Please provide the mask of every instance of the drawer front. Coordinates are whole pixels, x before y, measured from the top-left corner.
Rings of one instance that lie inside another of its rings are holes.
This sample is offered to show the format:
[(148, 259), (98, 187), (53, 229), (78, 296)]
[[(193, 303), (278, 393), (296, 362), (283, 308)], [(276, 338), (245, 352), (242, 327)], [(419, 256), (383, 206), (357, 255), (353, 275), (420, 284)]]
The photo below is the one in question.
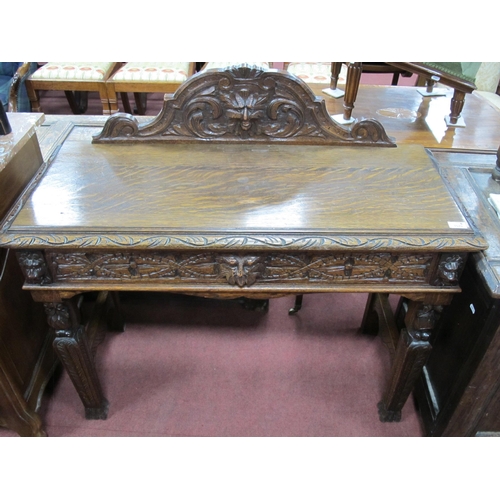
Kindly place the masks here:
[(109, 281), (143, 281), (186, 284), (191, 283), (202, 283), (219, 284), (240, 287), (249, 287), (257, 283), (284, 284), (296, 283), (301, 284), (346, 282), (353, 283), (405, 283), (428, 284), (435, 265), (436, 255), (431, 254), (351, 253), (324, 254), (318, 253), (246, 253), (212, 252), (191, 253), (159, 251), (101, 252), (46, 252), (46, 261), (48, 272), (54, 282)]

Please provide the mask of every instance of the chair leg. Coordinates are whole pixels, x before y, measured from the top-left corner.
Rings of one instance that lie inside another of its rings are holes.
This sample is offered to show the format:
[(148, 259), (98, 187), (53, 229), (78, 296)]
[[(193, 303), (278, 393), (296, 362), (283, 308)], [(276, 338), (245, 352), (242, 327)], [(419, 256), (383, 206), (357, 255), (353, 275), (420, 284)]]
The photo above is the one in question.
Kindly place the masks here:
[(449, 118), (451, 124), (456, 124), (460, 116), (462, 110), (464, 106), (465, 98), (465, 92), (457, 90), (455, 90), (453, 96), (451, 100), (451, 106)]
[(356, 99), (359, 86), (362, 69), (362, 63), (358, 62), (353, 62), (348, 64), (348, 68), (344, 100), (344, 109), (343, 118), (347, 121), (351, 119), (352, 112), (354, 107), (354, 103)]
[(88, 105), (88, 92), (84, 91), (64, 91), (69, 105), (74, 115), (75, 114), (82, 114), (86, 112)]
[(26, 88), (29, 100), (30, 100), (32, 113), (33, 112), (41, 112), (41, 109), (37, 90), (34, 89), (32, 85), (30, 79), (26, 80)]
[(342, 62), (332, 62), (331, 65), (331, 78), (330, 87), (333, 91), (337, 89), (338, 81), (342, 65)]
[(140, 93), (136, 92), (135, 94), (134, 92), (134, 96), (136, 107), (135, 112), (140, 115), (144, 115), (146, 114), (147, 106), (147, 93)]
[(128, 94), (127, 92), (120, 92), (120, 95), (124, 109), (124, 112), (130, 114), (132, 114), (132, 110), (131, 108), (129, 99)]
[(116, 97), (111, 101), (110, 101), (108, 92), (107, 87), (105, 83), (99, 83), (98, 88), (99, 95), (100, 97), (103, 110), (103, 115), (109, 115), (117, 112), (118, 110), (116, 99)]
[(393, 76), (391, 84), (393, 86), (397, 86), (399, 81), (399, 76), (401, 75), (397, 72), (393, 73)]

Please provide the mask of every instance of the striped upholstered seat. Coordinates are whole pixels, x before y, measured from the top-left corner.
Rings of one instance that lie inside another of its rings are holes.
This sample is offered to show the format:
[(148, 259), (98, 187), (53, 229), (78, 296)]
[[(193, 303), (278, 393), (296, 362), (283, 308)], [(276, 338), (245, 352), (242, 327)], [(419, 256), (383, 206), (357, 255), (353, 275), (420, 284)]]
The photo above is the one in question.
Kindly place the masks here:
[(120, 93), (124, 107), (126, 112), (132, 113), (130, 106), (127, 93), (131, 91), (134, 95), (138, 114), (144, 114), (146, 110), (146, 97), (147, 93), (157, 92), (168, 93), (173, 92), (193, 74), (195, 65), (194, 62), (127, 62), (106, 82), (110, 106), (117, 106), (117, 93)]
[(61, 90), (65, 92), (73, 113), (83, 113), (86, 109), (86, 92), (95, 91), (99, 93), (103, 108), (103, 114), (109, 114), (114, 111), (110, 109), (105, 82), (121, 64), (114, 62), (48, 62), (32, 74), (26, 83), (29, 98), (31, 102), (33, 111), (42, 111), (37, 94), (38, 90), (47, 90), (52, 91)]

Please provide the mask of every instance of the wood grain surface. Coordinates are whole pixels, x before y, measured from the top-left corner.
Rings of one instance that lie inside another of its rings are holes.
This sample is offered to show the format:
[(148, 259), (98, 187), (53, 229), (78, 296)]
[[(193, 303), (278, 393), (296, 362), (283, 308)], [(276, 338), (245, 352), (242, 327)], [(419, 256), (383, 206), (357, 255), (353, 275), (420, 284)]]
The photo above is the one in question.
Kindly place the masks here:
[[(144, 230), (233, 230), (280, 231), (310, 230), (329, 231), (404, 231), (451, 232), (449, 222), (465, 223), (464, 218), (422, 147), (401, 147), (396, 149), (334, 148), (318, 146), (180, 145), (94, 145), (78, 140), (67, 140), (46, 174), (12, 225), (12, 229), (53, 227), (62, 229), (121, 228)], [(76, 129), (77, 137), (84, 131)], [(471, 233), (471, 229), (467, 227), (462, 231)]]

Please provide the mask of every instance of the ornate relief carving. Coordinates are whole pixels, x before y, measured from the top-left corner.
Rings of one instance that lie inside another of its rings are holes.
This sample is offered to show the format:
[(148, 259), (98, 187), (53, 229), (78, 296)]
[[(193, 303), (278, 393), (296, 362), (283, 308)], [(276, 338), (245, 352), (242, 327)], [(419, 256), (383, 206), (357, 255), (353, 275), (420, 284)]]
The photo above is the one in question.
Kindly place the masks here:
[(173, 98), (165, 101), (162, 111), (152, 122), (142, 125), (131, 115), (119, 113), (108, 119), (102, 131), (92, 142), (106, 142), (176, 140), (237, 142), (242, 140), (256, 142), (289, 142), (299, 144), (365, 144), (381, 146), (395, 146), (394, 142), (388, 137), (382, 125), (376, 119), (359, 122), (352, 130), (335, 123), (328, 114), (324, 100), (315, 96), (304, 82), (287, 72), (274, 70), (268, 71), (243, 65), (228, 68), (201, 72), (188, 79)]
[(414, 249), (438, 249), (442, 251), (449, 247), (460, 247), (466, 251), (486, 249), (488, 245), (485, 239), (479, 234), (474, 234), (457, 237), (435, 237), (431, 235), (424, 235), (417, 237), (395, 236), (363, 236), (349, 235), (321, 236), (313, 235), (309, 236), (269, 235), (256, 236), (235, 234), (222, 236), (202, 235), (189, 236), (176, 234), (163, 235), (153, 234), (131, 234), (102, 235), (90, 234), (40, 235), (29, 233), (25, 234), (0, 234), (0, 243), (6, 246), (21, 248), (35, 245), (46, 248), (55, 247), (85, 248), (90, 246), (95, 248), (148, 249), (159, 247), (169, 247), (175, 250), (188, 249), (225, 250), (251, 247), (256, 250), (287, 249), (291, 251), (304, 250), (361, 250), (387, 250), (410, 251)]
[(53, 282), (48, 272), (48, 271), (43, 253), (40, 251), (18, 251), (17, 254), (18, 261), (20, 265), (27, 282), (27, 283), (32, 284), (43, 285)]
[(434, 327), (436, 320), (437, 313), (432, 305), (425, 305), (424, 303), (417, 313), (413, 325), (413, 329), (409, 330), (408, 334), (415, 340), (422, 340), (426, 341), (429, 340), (431, 331)]
[(63, 335), (67, 336), (70, 335), (69, 329), (71, 328), (71, 317), (69, 309), (67, 304), (63, 303), (44, 303), (44, 307), (47, 319), (48, 324), (57, 332), (57, 335)]
[(458, 254), (454, 255), (446, 255), (442, 257), (438, 267), (437, 276), (433, 284), (441, 286), (452, 286), (457, 284), (465, 263), (465, 258), (461, 255)]
[(231, 285), (248, 288), (257, 282), (267, 283), (279, 281), (288, 282), (321, 282), (325, 283), (343, 281), (406, 282), (427, 283), (429, 271), (433, 261), (433, 254), (347, 253), (332, 255), (309, 253), (292, 253), (284, 255), (280, 253), (240, 254), (207, 252), (203, 253), (145, 252), (88, 253), (82, 252), (67, 253), (61, 252), (48, 252), (49, 264), (57, 281), (75, 281), (93, 279), (112, 280), (162, 280), (166, 282), (189, 282), (220, 283), (224, 281)]
[(264, 260), (264, 256), (249, 256), (221, 255), (216, 257), (217, 266), (216, 264), (217, 275), (224, 277), (230, 285), (237, 285), (240, 287), (253, 285), (257, 279), (261, 277), (265, 269)]

